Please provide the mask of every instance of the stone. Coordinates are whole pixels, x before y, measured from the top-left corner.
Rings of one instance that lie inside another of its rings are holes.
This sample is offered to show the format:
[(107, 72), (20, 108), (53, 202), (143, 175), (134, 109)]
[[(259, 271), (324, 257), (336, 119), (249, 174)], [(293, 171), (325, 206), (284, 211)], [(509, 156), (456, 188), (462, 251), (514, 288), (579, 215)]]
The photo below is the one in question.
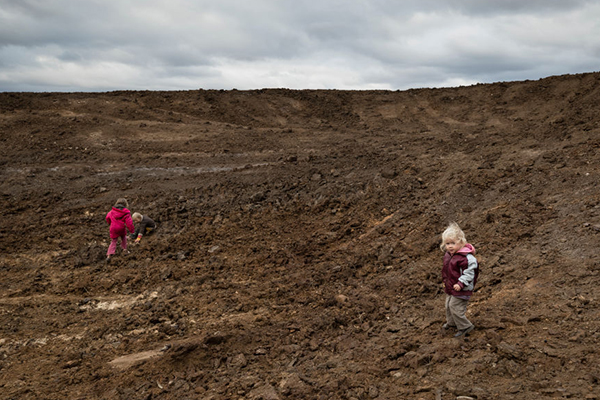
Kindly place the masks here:
[(522, 352), (515, 347), (505, 342), (502, 342), (498, 344), (497, 349), (499, 354), (505, 357), (509, 358), (522, 359)]
[(230, 362), (230, 365), (234, 367), (241, 368), (247, 366), (248, 362), (244, 354), (240, 353), (232, 358)]
[(347, 303), (348, 303), (349, 300), (347, 296), (340, 294), (339, 294), (335, 296), (335, 300), (338, 305), (343, 305)]
[(310, 386), (305, 383), (299, 376), (297, 373), (292, 373), (288, 374), (285, 374), (279, 384), (279, 388), (282, 394), (286, 396), (291, 396), (299, 398), (307, 398), (310, 390)]
[(280, 400), (280, 397), (274, 387), (268, 384), (264, 385), (256, 388), (249, 392), (246, 398), (250, 400)]
[(395, 169), (391, 168), (386, 168), (381, 171), (381, 176), (386, 179), (393, 179), (397, 176), (397, 172)]

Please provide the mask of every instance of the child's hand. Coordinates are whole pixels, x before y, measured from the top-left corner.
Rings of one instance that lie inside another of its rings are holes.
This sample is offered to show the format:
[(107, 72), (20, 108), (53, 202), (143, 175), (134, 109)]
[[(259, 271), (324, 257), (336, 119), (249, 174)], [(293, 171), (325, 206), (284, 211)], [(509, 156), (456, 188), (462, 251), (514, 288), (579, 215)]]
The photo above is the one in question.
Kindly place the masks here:
[(461, 291), (462, 289), (460, 285), (458, 284), (454, 284), (453, 289), (456, 291)]

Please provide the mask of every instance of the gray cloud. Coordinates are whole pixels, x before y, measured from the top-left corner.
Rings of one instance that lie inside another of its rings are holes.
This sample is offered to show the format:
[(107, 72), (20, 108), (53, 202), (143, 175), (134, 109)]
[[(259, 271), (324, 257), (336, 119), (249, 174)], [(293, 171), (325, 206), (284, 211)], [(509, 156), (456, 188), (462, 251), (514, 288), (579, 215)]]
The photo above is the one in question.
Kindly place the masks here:
[(362, 89), (404, 89), (412, 87), (450, 86), (494, 81), (532, 79), (551, 75), (594, 71), (600, 60), (600, 5), (597, 1), (575, 0), (558, 1), (410, 0), (401, 2), (389, 0), (341, 1), (222, 0), (218, 2), (205, 0), (85, 0), (0, 0), (0, 91), (99, 91), (125, 89), (261, 88), (266, 87)]

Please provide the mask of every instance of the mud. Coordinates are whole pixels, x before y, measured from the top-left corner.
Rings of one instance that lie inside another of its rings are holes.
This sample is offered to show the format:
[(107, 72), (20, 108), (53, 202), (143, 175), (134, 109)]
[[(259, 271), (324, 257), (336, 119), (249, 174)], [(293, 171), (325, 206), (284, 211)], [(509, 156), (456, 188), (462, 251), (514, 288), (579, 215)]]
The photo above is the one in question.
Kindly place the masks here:
[[(598, 398), (600, 324), (598, 243), (600, 228), (599, 156), (600, 139), (600, 73), (455, 88), (400, 91), (296, 91), (290, 90), (70, 93), (0, 93), (0, 399), (454, 399), (462, 395), (480, 399)], [(444, 318), (439, 236), (449, 221), (458, 221), (477, 250), (481, 266), (480, 282), (467, 313), (477, 328), (464, 340), (441, 330)], [(104, 217), (119, 196), (129, 199), (130, 209), (148, 215), (159, 223), (156, 233), (129, 247), (131, 255), (117, 254), (109, 265), (104, 261), (109, 238)]]

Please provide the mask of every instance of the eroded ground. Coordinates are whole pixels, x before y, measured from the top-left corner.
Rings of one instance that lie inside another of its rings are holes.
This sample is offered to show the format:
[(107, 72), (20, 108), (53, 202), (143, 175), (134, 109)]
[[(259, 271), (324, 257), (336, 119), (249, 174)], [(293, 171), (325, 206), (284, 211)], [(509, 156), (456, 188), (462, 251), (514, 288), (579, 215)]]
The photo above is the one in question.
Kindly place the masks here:
[[(0, 93), (0, 248), (0, 399), (454, 399), (459, 395), (481, 399), (598, 398), (600, 329), (598, 241), (599, 216), (600, 74), (584, 74), (529, 81), (436, 90), (384, 91), (294, 91), (288, 90), (78, 93), (58, 94)], [(465, 341), (439, 330), (444, 320), (439, 235), (452, 220), (459, 222), (476, 248), (482, 268), (479, 287), (468, 311), (477, 328)], [(119, 196), (128, 198), (131, 210), (147, 214), (159, 223), (157, 232), (108, 265), (104, 261), (109, 236), (104, 217)]]

